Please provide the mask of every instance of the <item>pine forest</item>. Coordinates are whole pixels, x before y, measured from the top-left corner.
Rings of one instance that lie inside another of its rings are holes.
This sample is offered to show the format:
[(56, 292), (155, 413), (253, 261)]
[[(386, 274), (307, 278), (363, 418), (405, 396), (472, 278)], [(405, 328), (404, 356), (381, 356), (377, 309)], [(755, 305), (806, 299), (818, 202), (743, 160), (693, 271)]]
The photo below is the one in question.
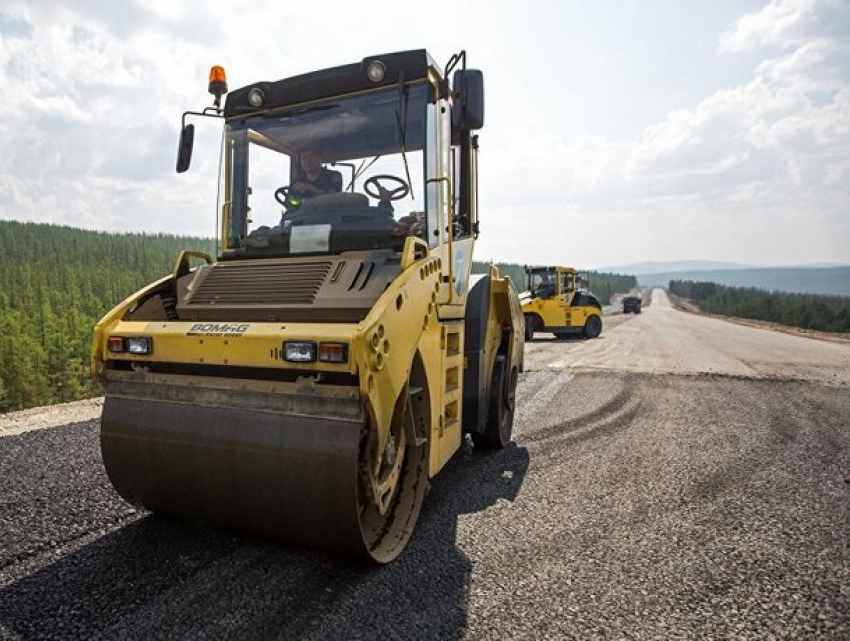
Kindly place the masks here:
[(146, 284), (170, 273), (181, 250), (190, 248), (214, 254), (214, 242), (207, 239), (144, 234), (111, 234), (45, 224), (0, 221), (0, 387), (0, 413), (89, 397), (101, 394), (90, 374), (89, 355), (92, 330), (96, 322), (113, 307)]
[(839, 333), (850, 332), (850, 296), (832, 296), (768, 291), (761, 289), (724, 286), (711, 282), (700, 282), (672, 280), (669, 285), (669, 291), (675, 295), (692, 300), (704, 311), (721, 315), (767, 321), (800, 328)]
[[(101, 390), (91, 376), (89, 358), (92, 330), (97, 321), (117, 304), (145, 285), (170, 273), (180, 252), (187, 248), (215, 254), (215, 242), (210, 239), (155, 234), (105, 233), (47, 224), (0, 221), (0, 393), (0, 413), (101, 395)], [(590, 273), (590, 288), (606, 303), (612, 292), (628, 290), (636, 286), (635, 277)], [(501, 264), (501, 271), (512, 276), (519, 291), (525, 288), (525, 269), (519, 265)], [(485, 272), (489, 264), (475, 263), (474, 272)]]

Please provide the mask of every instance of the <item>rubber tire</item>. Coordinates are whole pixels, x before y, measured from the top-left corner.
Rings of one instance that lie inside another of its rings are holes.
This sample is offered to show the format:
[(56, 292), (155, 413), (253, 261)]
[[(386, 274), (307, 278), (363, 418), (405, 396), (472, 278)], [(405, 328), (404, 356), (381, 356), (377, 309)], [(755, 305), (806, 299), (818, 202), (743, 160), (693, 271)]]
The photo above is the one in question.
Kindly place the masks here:
[(473, 433), (472, 437), (474, 445), (494, 449), (501, 449), (507, 446), (511, 440), (516, 398), (515, 393), (518, 376), (516, 370), (509, 368), (506, 355), (499, 354), (494, 364), (488, 412), (488, 420), (484, 433)]
[(534, 335), (535, 331), (535, 317), (530, 314), (526, 314), (524, 318), (525, 318), (525, 330), (524, 337), (525, 341), (529, 342), (533, 340)]
[(584, 328), (583, 333), (586, 338), (596, 338), (601, 334), (602, 326), (602, 322), (599, 316), (594, 315), (587, 318)]

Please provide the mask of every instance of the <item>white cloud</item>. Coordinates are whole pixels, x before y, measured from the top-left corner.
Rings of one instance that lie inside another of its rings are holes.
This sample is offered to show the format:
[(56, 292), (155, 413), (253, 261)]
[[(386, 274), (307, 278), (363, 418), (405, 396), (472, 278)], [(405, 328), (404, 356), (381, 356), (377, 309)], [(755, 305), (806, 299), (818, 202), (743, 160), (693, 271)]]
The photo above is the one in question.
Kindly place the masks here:
[[(848, 133), (846, 94), (850, 85), (850, 47), (826, 37), (812, 42), (802, 43), (759, 65), (750, 83), (720, 91), (702, 101), (695, 109), (671, 113), (662, 123), (647, 130), (639, 146), (629, 161), (630, 171), (650, 181), (662, 182), (671, 195), (694, 183), (695, 176), (706, 176), (725, 189), (731, 189), (735, 200), (741, 200), (743, 194), (764, 194), (763, 187), (753, 191), (747, 188), (748, 184), (772, 185), (772, 189), (803, 206), (808, 189), (817, 186), (829, 188), (837, 209), (849, 192), (833, 180), (837, 167), (850, 166), (850, 137)], [(830, 181), (825, 180), (827, 157), (830, 165)]]
[[(633, 258), (646, 258), (647, 247), (663, 255), (685, 257), (689, 247), (700, 248), (700, 257), (752, 260), (748, 253), (757, 250), (765, 262), (783, 263), (813, 260), (819, 255), (834, 260), (850, 259), (850, 228), (846, 221), (850, 190), (850, 42), (829, 29), (815, 29), (824, 22), (812, 18), (812, 12), (822, 16), (835, 8), (832, 2), (773, 2), (760, 12), (743, 18), (721, 38), (721, 49), (732, 50), (772, 45), (771, 56), (757, 66), (749, 82), (717, 91), (692, 108), (672, 111), (634, 142), (617, 142), (596, 137), (566, 141), (551, 133), (518, 132), (508, 149), (520, 149), (524, 134), (532, 151), (516, 154), (519, 181), (507, 182), (511, 172), (502, 163), (502, 184), (521, 184), (541, 191), (546, 184), (561, 186), (561, 207), (546, 206), (547, 196), (538, 193), (523, 205), (517, 198), (506, 198), (515, 208), (505, 216), (518, 215), (557, 237), (553, 221), (566, 215), (585, 224), (561, 225), (563, 238), (573, 237), (579, 228), (583, 244), (611, 252), (606, 263), (624, 262), (625, 239), (640, 248)], [(495, 225), (502, 242), (509, 243), (511, 225)], [(561, 248), (551, 245), (546, 253), (551, 261), (557, 261)], [(556, 166), (547, 166), (552, 157), (562, 159)]]
[(727, 31), (721, 36), (718, 48), (720, 52), (731, 52), (749, 50), (768, 44), (783, 43), (783, 39), (787, 32), (804, 20), (812, 11), (817, 4), (816, 0), (773, 0), (757, 13), (742, 16), (731, 29)]
[[(663, 94), (665, 87), (633, 85), (619, 75), (609, 45), (619, 44), (610, 31), (582, 55), (572, 50), (570, 37), (557, 42), (547, 37), (565, 25), (572, 3), (538, 2), (534, 12), (507, 4), (435, 5), (435, 14), (398, 31), (399, 7), (394, 2), (375, 2), (368, 11), (353, 3), (330, 4), (319, 16), (312, 6), (258, 1), (236, 11), (224, 2), (73, 0), (7, 1), (0, 13), (0, 82), (4, 88), (4, 116), (0, 124), (5, 153), (0, 158), (0, 216), (101, 228), (212, 234), (218, 154), (218, 123), (199, 122), (192, 172), (177, 177), (174, 168), (180, 114), (210, 104), (205, 80), (210, 64), (225, 64), (232, 86), (338, 64), (375, 52), (429, 46), (438, 58), (466, 46), (473, 64), (485, 69), (489, 122), (481, 134), (481, 257), (593, 265), (694, 257), (767, 262), (850, 260), (850, 240), (846, 212), (850, 197), (850, 20), (846, 0), (774, 0), (701, 36), (716, 45), (717, 60), (753, 60), (751, 75), (702, 92), (699, 99), (669, 105), (665, 115), (633, 127), (588, 128), (574, 118), (606, 100), (626, 101), (605, 113), (623, 120)], [(658, 62), (670, 56), (662, 35), (626, 33), (636, 54)], [(617, 8), (581, 6), (590, 29), (608, 29)], [(583, 92), (564, 83), (564, 77), (589, 78), (594, 92)], [(700, 87), (702, 68), (667, 80), (671, 85), (685, 77)], [(687, 23), (687, 7), (670, 14), (671, 28)]]

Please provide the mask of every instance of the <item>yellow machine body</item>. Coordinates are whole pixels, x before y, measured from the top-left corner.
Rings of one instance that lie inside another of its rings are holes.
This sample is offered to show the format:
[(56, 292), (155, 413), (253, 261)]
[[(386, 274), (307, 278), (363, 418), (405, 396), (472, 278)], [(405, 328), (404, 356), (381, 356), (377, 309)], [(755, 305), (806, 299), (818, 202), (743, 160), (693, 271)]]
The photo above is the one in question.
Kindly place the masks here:
[[(399, 555), (412, 533), (428, 481), (444, 467), (469, 432), (476, 445), (502, 447), (510, 440), (516, 382), (523, 358), (523, 319), (516, 289), (494, 269), (471, 284), (472, 251), (477, 233), (477, 137), (470, 134), (484, 122), (480, 72), (457, 70), (452, 93), (442, 72), (423, 50), (366, 58), (362, 62), (272, 83), (258, 83), (230, 93), (224, 108), (225, 131), (218, 259), (188, 251), (179, 257), (171, 275), (144, 288), (114, 308), (96, 325), (92, 343), (92, 370), (107, 390), (100, 433), (104, 463), (113, 485), (124, 498), (149, 510), (215, 522), (230, 527), (386, 563)], [(297, 153), (314, 145), (352, 172), (348, 190), (315, 197), (291, 209), (285, 199), (297, 186)], [(272, 153), (292, 160), (290, 186), (274, 196), (286, 208), (278, 226), (255, 226), (258, 185), (247, 167)], [(417, 198), (421, 210), (395, 218), (393, 185)], [(350, 157), (384, 164), (394, 156), (393, 174), (369, 174)], [(359, 117), (368, 136), (351, 133), (351, 116)], [(350, 105), (347, 121), (326, 113)], [(325, 132), (342, 120), (347, 128), (334, 135)], [(410, 170), (420, 151), (422, 175)], [(255, 88), (267, 103), (258, 110)], [(190, 268), (193, 257), (205, 264)]]
[(528, 289), (520, 295), (525, 323), (525, 340), (531, 340), (536, 332), (550, 332), (560, 339), (572, 336), (582, 336), (586, 338), (596, 338), (602, 331), (602, 306), (594, 295), (582, 287), (579, 273), (571, 266), (526, 267), (528, 278)]

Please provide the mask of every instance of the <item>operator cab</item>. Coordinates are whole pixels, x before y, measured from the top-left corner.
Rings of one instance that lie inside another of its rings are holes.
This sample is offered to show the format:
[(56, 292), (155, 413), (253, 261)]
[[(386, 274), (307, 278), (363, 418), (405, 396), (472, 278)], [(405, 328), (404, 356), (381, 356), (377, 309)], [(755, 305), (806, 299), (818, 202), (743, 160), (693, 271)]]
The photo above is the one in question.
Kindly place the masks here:
[[(466, 68), (465, 51), (451, 56), (444, 73), (423, 49), (366, 57), (361, 62), (277, 80), (256, 82), (228, 93), (224, 70), (215, 66), (211, 72), (209, 90), (215, 97), (214, 105), (199, 112), (184, 112), (176, 169), (184, 173), (190, 166), (195, 124), (185, 122), (188, 115), (224, 118), (217, 213), (218, 262), (258, 258), (338, 257), (347, 252), (384, 255), (387, 264), (403, 265), (426, 254), (442, 259), (451, 279), (440, 284), (440, 301), (459, 306), (471, 266), (472, 244), (479, 231), (476, 193), (477, 137), (472, 133), (483, 126), (484, 108), (482, 72)], [(301, 184), (306, 173), (314, 189)], [(303, 160), (307, 150), (314, 151), (307, 165)], [(318, 184), (317, 167), (324, 178)]]
[(575, 271), (551, 267), (526, 268), (528, 279), (528, 289), (533, 298), (547, 299), (570, 294), (578, 290), (578, 283)]
[[(231, 205), (224, 254), (232, 256), (321, 253), (392, 248), (399, 250), (406, 236), (414, 233), (425, 240), (427, 226), (424, 188), (430, 88), (426, 81), (406, 87), (403, 93), (394, 87), (359, 95), (350, 95), (277, 110), (226, 122), (224, 130), (222, 169), (222, 206)], [(342, 191), (310, 196), (296, 191), (305, 171), (297, 159), (306, 150), (321, 150), (322, 172), (337, 172)]]

